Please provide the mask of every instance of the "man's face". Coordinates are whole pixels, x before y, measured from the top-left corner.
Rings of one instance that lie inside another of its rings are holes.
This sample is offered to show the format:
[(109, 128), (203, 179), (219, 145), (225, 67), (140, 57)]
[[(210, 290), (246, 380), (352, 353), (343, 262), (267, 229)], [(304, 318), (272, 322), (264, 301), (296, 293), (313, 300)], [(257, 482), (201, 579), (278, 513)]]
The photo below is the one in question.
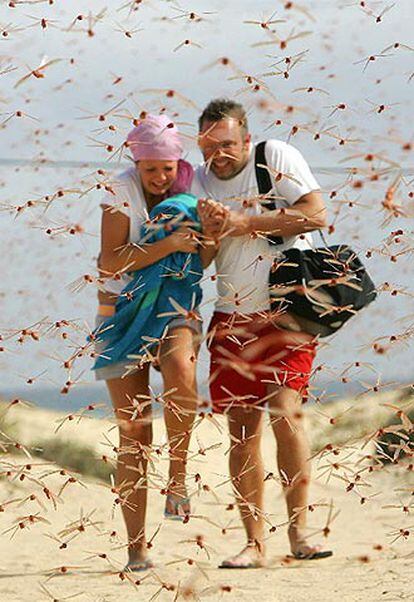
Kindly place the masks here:
[(208, 167), (215, 175), (218, 179), (229, 180), (242, 170), (248, 161), (249, 151), (250, 134), (246, 134), (237, 119), (229, 117), (216, 122), (211, 122), (207, 121), (203, 122), (199, 135), (199, 146)]

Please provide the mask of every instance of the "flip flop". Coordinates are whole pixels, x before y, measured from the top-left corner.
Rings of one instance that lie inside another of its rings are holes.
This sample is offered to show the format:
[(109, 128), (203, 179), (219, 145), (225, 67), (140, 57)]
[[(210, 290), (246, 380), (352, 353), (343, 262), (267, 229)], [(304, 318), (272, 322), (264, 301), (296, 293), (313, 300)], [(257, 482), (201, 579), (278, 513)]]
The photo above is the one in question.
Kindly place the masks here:
[(187, 497), (181, 497), (177, 499), (176, 497), (170, 494), (167, 494), (166, 503), (166, 507), (168, 503), (173, 504), (174, 508), (174, 512), (172, 513), (164, 509), (164, 518), (171, 520), (179, 521), (183, 521), (185, 517), (189, 515), (189, 512), (183, 512), (181, 515), (179, 512), (183, 505), (190, 504), (190, 499)]
[(327, 558), (333, 556), (333, 551), (329, 550), (324, 550), (326, 551), (319, 551), (308, 554), (306, 554), (302, 552), (298, 552), (291, 555), (290, 557), (294, 558), (297, 560), (311, 560)]
[(150, 559), (146, 559), (146, 560), (134, 562), (128, 562), (124, 569), (123, 568), (124, 572), (140, 572), (148, 570), (152, 568), (154, 568), (154, 564)]

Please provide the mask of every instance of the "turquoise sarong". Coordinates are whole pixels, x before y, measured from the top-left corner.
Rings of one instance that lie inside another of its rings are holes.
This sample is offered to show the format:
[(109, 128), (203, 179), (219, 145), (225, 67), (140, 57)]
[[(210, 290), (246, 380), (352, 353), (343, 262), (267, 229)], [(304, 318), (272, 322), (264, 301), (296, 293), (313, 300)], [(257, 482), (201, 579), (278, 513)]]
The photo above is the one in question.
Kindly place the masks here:
[[(96, 339), (105, 343), (105, 350), (96, 360), (92, 370), (99, 369), (118, 362), (127, 360), (130, 355), (145, 358), (147, 349), (150, 350), (163, 335), (170, 321), (182, 315), (170, 300), (174, 300), (186, 312), (197, 309), (202, 299), (202, 291), (199, 282), (202, 277), (203, 270), (199, 253), (175, 252), (155, 263), (131, 273), (133, 278), (118, 297), (115, 307), (115, 314), (106, 320), (94, 331), (93, 335)], [(197, 212), (197, 198), (189, 194), (180, 194), (164, 200), (155, 206), (150, 213), (150, 223), (142, 228), (140, 244), (144, 242), (150, 244), (161, 240), (183, 225), (187, 225), (193, 229), (200, 230), (200, 224)], [(148, 342), (147, 337), (155, 339), (153, 344)], [(161, 315), (174, 311), (174, 315)]]

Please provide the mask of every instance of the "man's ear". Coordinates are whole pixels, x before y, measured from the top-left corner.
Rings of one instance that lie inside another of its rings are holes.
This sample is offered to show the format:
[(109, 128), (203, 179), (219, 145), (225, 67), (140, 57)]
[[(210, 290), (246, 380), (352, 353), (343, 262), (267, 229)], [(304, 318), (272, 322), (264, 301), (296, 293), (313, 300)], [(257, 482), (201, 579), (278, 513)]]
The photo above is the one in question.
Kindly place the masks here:
[(251, 140), (251, 134), (249, 133), (247, 133), (244, 138), (244, 146), (248, 146), (250, 144)]

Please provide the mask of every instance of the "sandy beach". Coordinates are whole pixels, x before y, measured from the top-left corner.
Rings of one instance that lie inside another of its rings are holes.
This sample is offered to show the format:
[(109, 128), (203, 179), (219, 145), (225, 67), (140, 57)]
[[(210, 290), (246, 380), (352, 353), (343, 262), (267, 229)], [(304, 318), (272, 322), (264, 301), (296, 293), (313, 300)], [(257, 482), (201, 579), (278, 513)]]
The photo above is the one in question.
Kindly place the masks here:
[[(163, 516), (164, 497), (160, 493), (167, 466), (166, 456), (154, 454), (154, 464), (151, 470), (148, 518), (148, 536), (155, 534), (150, 552), (155, 565), (153, 570), (128, 577), (122, 571), (125, 560), (125, 536), (120, 511), (109, 485), (99, 480), (66, 471), (61, 474), (57, 466), (40, 458), (29, 459), (26, 455), (2, 454), (0, 566), (0, 599), (15, 601), (80, 599), (107, 602), (118, 600), (246, 600), (314, 602), (329, 600), (369, 601), (414, 600), (413, 569), (412, 499), (414, 476), (407, 462), (373, 471), (374, 461), (362, 458), (374, 450), (368, 436), (392, 411), (382, 403), (395, 403), (399, 395), (395, 392), (352, 402), (339, 402), (323, 408), (324, 416), (316, 406), (304, 408), (314, 448), (333, 443), (330, 453), (314, 458), (309, 531), (313, 541), (319, 541), (334, 552), (333, 558), (316, 561), (294, 561), (287, 558), (289, 551), (285, 525), (286, 517), (281, 488), (276, 478), (275, 445), (270, 428), (266, 426), (263, 442), (266, 474), (267, 568), (252, 570), (220, 570), (216, 567), (222, 559), (238, 551), (243, 543), (243, 534), (233, 500), (227, 468), (229, 442), (224, 417), (199, 419), (192, 440), (188, 479), (192, 500), (192, 516), (187, 524), (165, 520)], [(112, 454), (109, 441), (116, 443), (116, 431), (111, 420), (88, 418), (66, 420), (55, 435), (55, 430), (64, 416), (57, 413), (16, 405), (7, 412), (8, 422), (13, 420), (21, 441), (29, 450), (34, 441), (55, 439), (94, 447), (96, 458)], [(166, 442), (162, 418), (154, 419), (154, 445)], [(328, 415), (337, 417), (336, 425), (329, 423)], [(326, 539), (320, 531), (327, 526)]]

